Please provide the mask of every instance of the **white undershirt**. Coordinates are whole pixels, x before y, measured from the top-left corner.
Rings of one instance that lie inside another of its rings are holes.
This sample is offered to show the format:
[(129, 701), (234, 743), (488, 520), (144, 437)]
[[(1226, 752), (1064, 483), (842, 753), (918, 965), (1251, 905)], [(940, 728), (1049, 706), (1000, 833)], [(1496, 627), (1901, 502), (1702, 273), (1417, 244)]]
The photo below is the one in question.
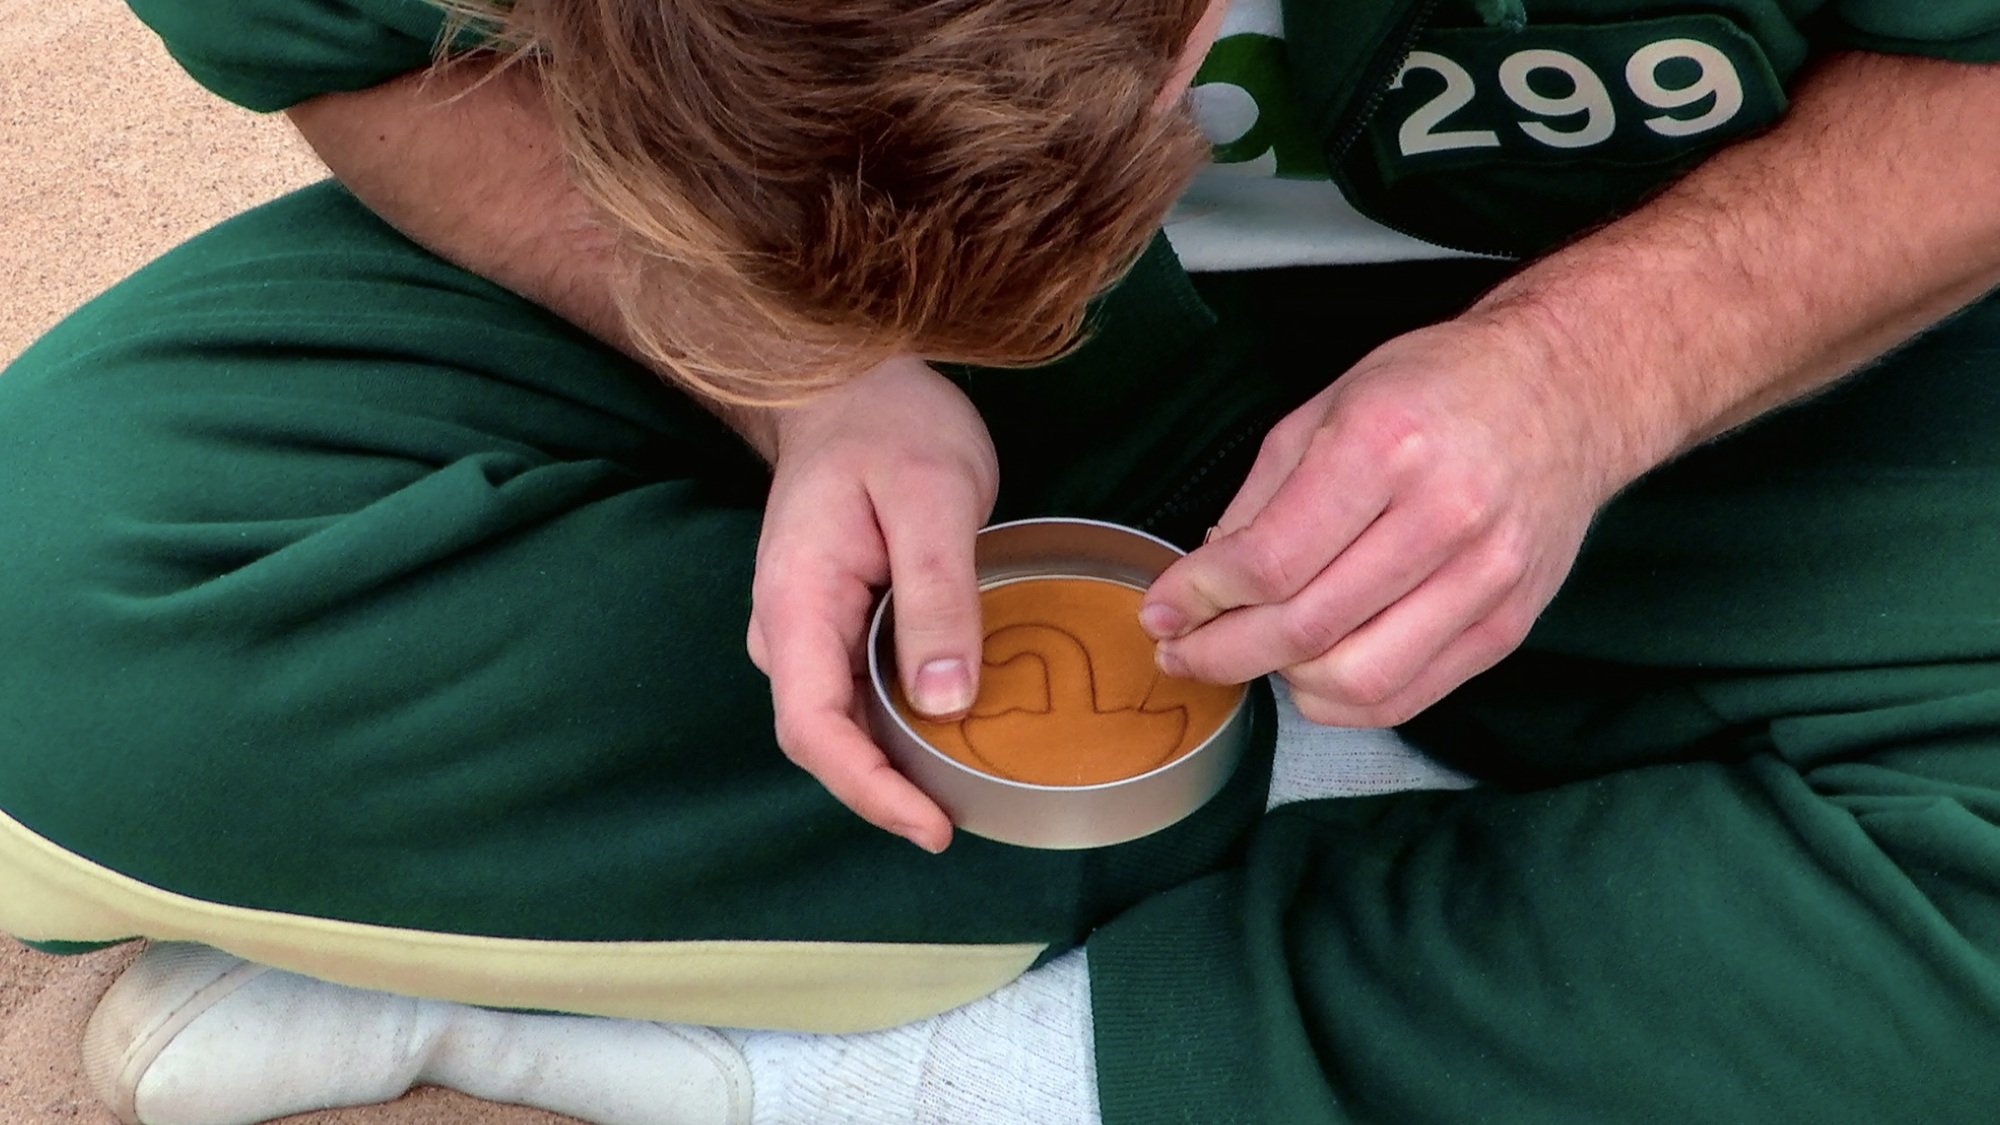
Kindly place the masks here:
[[(1269, 150), (1250, 159), (1206, 165), (1184, 192), (1162, 225), (1165, 234), (1187, 270), (1220, 271), (1302, 265), (1370, 263), (1469, 256), (1395, 231), (1359, 214), (1327, 178), (1279, 178), (1275, 153)], [(1257, 122), (1261, 111), (1246, 87), (1203, 75), (1191, 93), (1196, 119), (1213, 145), (1226, 145), (1244, 136)], [(1262, 36), (1274, 41), (1283, 39), (1279, 0), (1230, 0), (1217, 38), (1216, 49), (1238, 36)], [(1281, 73), (1253, 86), (1289, 88)]]

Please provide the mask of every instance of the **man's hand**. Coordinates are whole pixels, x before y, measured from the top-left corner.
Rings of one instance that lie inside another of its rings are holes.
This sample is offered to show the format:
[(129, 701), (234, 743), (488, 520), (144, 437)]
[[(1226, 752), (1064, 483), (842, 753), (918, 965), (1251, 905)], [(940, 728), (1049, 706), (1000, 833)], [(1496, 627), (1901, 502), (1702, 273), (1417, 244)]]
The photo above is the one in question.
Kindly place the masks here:
[(1622, 481), (1579, 404), (1551, 393), (1532, 350), (1488, 326), (1468, 320), (1430, 328), (1390, 341), (1274, 428), (1210, 542), (1165, 572), (1150, 590), (1141, 619), (1162, 642), (1158, 658), (1168, 672), (1226, 683), (1281, 671), (1306, 717), (1331, 725), (1379, 727), (1401, 723), (1517, 646), (1567, 574), (1594, 513)]
[(940, 808), (894, 769), (864, 729), (860, 708), (867, 620), (877, 590), (893, 581), (896, 601), (898, 673), (912, 704), (931, 717), (953, 718), (969, 710), (975, 694), (983, 640), (973, 557), (974, 537), (991, 512), (999, 481), (995, 452), (982, 420), (957, 388), (917, 359), (888, 361), (851, 384), (778, 414), (774, 474), (758, 552), (748, 644), (751, 659), (771, 678), (778, 739), (789, 756), (864, 818), (935, 853), (947, 846), (952, 824)]
[(1276, 430), (1212, 542), (1164, 574), (1150, 593), (1141, 620), (1163, 643), (1161, 661), (1205, 679), (1236, 680), (1279, 669), (1294, 683), (1302, 711), (1321, 722), (1374, 726), (1400, 723), (1515, 648), (1564, 579), (1595, 510), (1619, 489), (1675, 454), (1850, 373), (2000, 283), (2000, 201), (1973, 186), (1993, 182), (2000, 121), (1991, 111), (2000, 68), (1860, 54), (1832, 58), (1799, 88), (1791, 114), (1768, 134), (1730, 146), (1642, 208), (1512, 276), (1457, 320), (1389, 342)]

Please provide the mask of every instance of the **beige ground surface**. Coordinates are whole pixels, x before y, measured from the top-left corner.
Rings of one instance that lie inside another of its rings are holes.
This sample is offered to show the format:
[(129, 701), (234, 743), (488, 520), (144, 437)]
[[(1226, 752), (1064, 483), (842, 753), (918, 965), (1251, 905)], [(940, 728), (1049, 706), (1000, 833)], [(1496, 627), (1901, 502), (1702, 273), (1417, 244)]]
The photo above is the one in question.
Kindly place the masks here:
[(154, 38), (115, 0), (77, 0), (59, 5), (30, 0), (0, 0), (0, 255), (0, 362), (9, 359), (66, 311), (187, 236), (244, 207), (325, 174), (309, 151), (279, 120), (259, 119), (216, 101), (179, 73)]
[[(59, 5), (30, 0), (0, 0), (0, 270), (0, 365), (9, 360), (64, 313), (158, 253), (223, 217), (324, 174), (310, 153), (279, 120), (259, 119), (221, 104), (189, 82), (117, 0), (73, 0)], [(116, 1125), (82, 1086), (76, 1044), (93, 1003), (132, 955), (130, 948), (78, 958), (43, 957), (0, 937), (0, 1124)], [(426, 1090), (390, 1106), (322, 1113), (287, 1120), (297, 1125), (551, 1125), (565, 1119)]]

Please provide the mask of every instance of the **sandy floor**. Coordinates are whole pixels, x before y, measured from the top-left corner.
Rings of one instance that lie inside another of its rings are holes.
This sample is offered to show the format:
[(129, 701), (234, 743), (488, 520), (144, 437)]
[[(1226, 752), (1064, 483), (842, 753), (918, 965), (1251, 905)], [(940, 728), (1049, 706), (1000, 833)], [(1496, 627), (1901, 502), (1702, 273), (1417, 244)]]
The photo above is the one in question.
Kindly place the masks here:
[(0, 0), (0, 201), (0, 295), (0, 363), (12, 357), (64, 313), (166, 248), (249, 204), (325, 175), (312, 153), (278, 119), (260, 119), (216, 101), (188, 80), (168, 59), (158, 41), (115, 0), (83, 0), (53, 5), (27, 0)]
[[(0, 201), (0, 365), (8, 361), (66, 312), (165, 249), (231, 213), (325, 174), (308, 149), (278, 119), (259, 119), (211, 99), (176, 69), (157, 42), (116, 0), (73, 0), (65, 4), (0, 0)], [(44, 958), (0, 936), (0, 1121), (10, 1125), (116, 1125), (82, 1086), (76, 1046), (95, 1000), (134, 953), (127, 948), (79, 958)], [(546, 1125), (567, 1120), (427, 1089), (390, 1106), (314, 1114), (288, 1121), (318, 1125)]]

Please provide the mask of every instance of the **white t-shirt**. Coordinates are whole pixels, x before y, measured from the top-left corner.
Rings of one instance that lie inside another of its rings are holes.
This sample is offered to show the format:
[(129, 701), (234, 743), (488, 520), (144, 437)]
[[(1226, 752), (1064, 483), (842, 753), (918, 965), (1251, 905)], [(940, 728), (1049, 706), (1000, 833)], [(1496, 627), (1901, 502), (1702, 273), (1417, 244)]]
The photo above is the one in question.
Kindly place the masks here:
[(1216, 271), (1303, 265), (1370, 263), (1469, 256), (1408, 236), (1364, 217), (1348, 203), (1327, 176), (1317, 138), (1309, 136), (1296, 122), (1283, 48), (1280, 0), (1230, 0), (1216, 41), (1197, 74), (1191, 96), (1197, 121), (1215, 148), (1215, 158), (1196, 177), (1164, 221), (1163, 230), (1187, 270)]

